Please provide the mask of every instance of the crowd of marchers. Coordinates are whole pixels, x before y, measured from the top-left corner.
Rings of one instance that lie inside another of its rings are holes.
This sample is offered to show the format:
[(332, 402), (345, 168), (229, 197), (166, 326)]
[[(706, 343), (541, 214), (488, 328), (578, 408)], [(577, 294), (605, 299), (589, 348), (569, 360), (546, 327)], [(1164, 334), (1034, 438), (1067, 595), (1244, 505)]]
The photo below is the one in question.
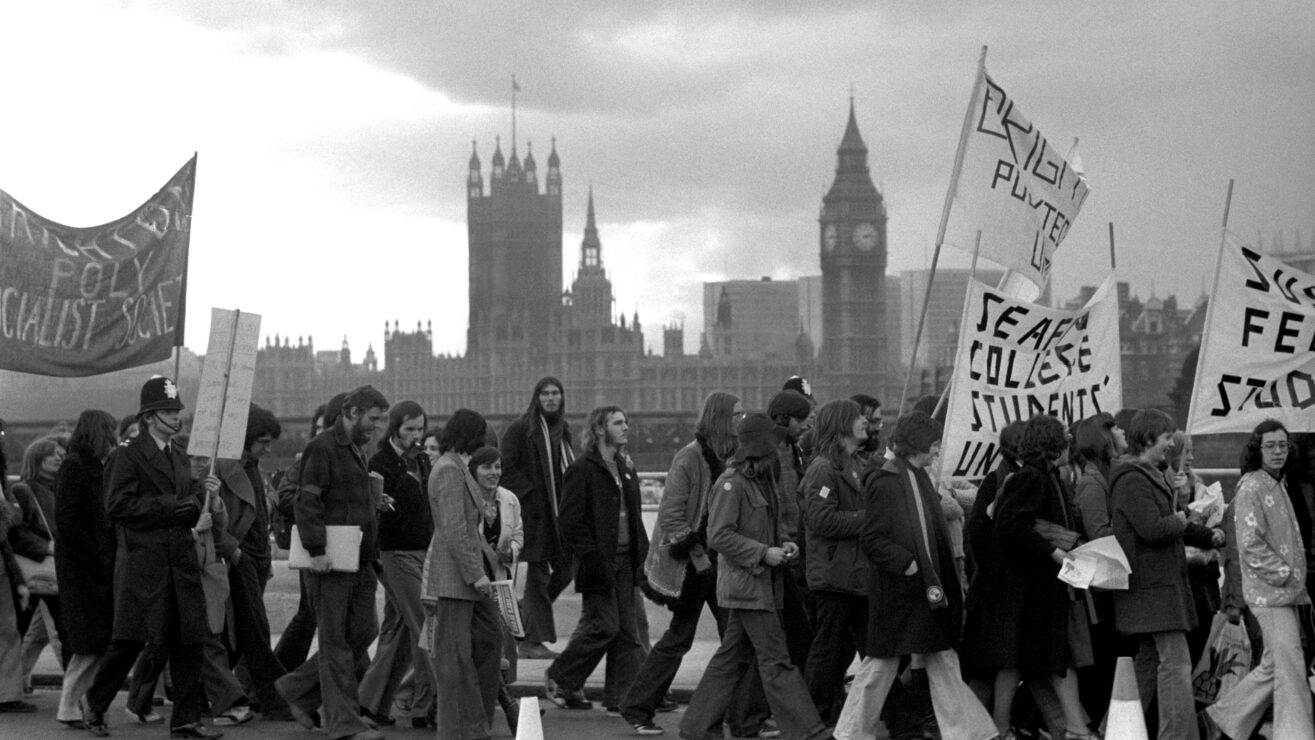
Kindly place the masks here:
[[(689, 740), (724, 737), (1085, 740), (1104, 737), (1117, 659), (1131, 656), (1144, 717), (1153, 738), (1251, 738), (1266, 721), (1280, 740), (1315, 738), (1309, 673), (1315, 637), (1308, 586), (1315, 493), (1315, 440), (1271, 419), (1256, 426), (1240, 452), (1240, 481), (1220, 496), (1194, 473), (1191, 442), (1162, 411), (1130, 409), (1065, 423), (1042, 414), (1001, 430), (999, 467), (979, 482), (938, 479), (944, 417), (937, 398), (924, 398), (887, 429), (876, 397), (815, 399), (807, 379), (791, 377), (763, 410), (746, 410), (734, 393), (714, 391), (700, 409), (694, 437), (672, 460), (652, 530), (645, 526), (626, 410), (606, 404), (590, 411), (581, 429), (567, 424), (567, 387), (551, 376), (535, 384), (526, 412), (498, 435), (476, 410), (455, 409), (436, 430), (418, 402), (389, 400), (371, 385), (338, 394), (314, 411), (310, 441), (286, 470), (262, 470), (261, 460), (283, 430), (272, 413), (252, 403), (239, 460), (189, 455), (178, 389), (170, 379), (154, 376), (141, 389), (138, 414), (121, 421), (98, 409), (28, 445), (14, 484), (0, 468), (0, 712), (29, 712), (32, 668), (48, 646), (64, 671), (55, 721), (103, 738), (119, 723), (165, 724), (158, 709), (168, 703), (171, 738), (218, 738), (225, 726), (286, 720), (335, 738), (376, 739), (399, 721), (456, 740), (491, 738), (502, 714), (513, 735), (518, 725), (517, 680), (542, 683), (543, 699), (564, 710), (593, 710), (584, 683), (605, 662), (601, 704), (637, 735), (663, 735), (662, 715), (679, 708), (669, 690), (707, 609), (721, 638), (674, 730)], [(1077, 546), (1111, 536), (1131, 566), (1126, 590), (1078, 589), (1057, 577)], [(275, 552), (300, 554), (298, 609), (274, 645), (264, 598)], [(1232, 624), (1250, 646), (1250, 672), (1219, 691), (1211, 644)], [(581, 616), (560, 649), (554, 603), (571, 584), (581, 596)], [(671, 612), (666, 631), (650, 641), (645, 599)], [(130, 686), (123, 717), (107, 713), (124, 683)]]

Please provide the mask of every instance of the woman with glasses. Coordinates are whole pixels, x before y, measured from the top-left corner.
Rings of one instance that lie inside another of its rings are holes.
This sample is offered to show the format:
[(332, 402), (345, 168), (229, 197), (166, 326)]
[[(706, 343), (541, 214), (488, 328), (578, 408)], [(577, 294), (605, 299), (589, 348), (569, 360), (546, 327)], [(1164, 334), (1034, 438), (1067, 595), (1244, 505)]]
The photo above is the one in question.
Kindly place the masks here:
[(1315, 727), (1312, 723), (1312, 698), (1307, 684), (1298, 607), (1312, 603), (1305, 587), (1306, 567), (1305, 550), (1292, 505), (1282, 483), (1290, 457), (1288, 433), (1282, 423), (1269, 418), (1255, 427), (1242, 454), (1241, 477), (1234, 501), (1234, 518), (1244, 601), (1261, 626), (1264, 646), (1260, 664), (1206, 711), (1208, 716), (1228, 737), (1249, 738), (1272, 702), (1274, 712), (1273, 737), (1293, 740), (1315, 738)]

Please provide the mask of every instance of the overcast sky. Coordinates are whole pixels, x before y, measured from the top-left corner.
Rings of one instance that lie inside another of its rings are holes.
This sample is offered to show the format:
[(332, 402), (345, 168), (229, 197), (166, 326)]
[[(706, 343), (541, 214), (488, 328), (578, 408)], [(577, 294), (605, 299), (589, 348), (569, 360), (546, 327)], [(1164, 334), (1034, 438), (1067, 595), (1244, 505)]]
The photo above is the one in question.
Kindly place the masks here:
[[(1108, 265), (1108, 222), (1115, 222), (1120, 276), (1140, 295), (1199, 297), (1213, 272), (1228, 179), (1236, 178), (1229, 225), (1248, 241), (1282, 232), (1288, 244), (1315, 242), (1315, 7), (1308, 1), (785, 3), (488, 2), (215, 0), (61, 3), (27, 0), (6, 3), (0, 64), (6, 71), (0, 127), (0, 187), (43, 216), (85, 227), (121, 217), (154, 193), (196, 150), (199, 155), (190, 262), (188, 347), (205, 351), (210, 305), (261, 313), (263, 335), (314, 335), (317, 348), (334, 350), (346, 334), (358, 358), (370, 342), (382, 353), (383, 321), (434, 321), (436, 352), (464, 352), (467, 253), (464, 178), (473, 138), (487, 169), (496, 135), (509, 151), (511, 74), (520, 82), (517, 131), (522, 156), (530, 141), (543, 173), (551, 138), (556, 136), (564, 180), (565, 285), (578, 262), (588, 185), (593, 183), (605, 264), (612, 274), (620, 312), (640, 311), (649, 343), (661, 350), (660, 323), (685, 316), (688, 347), (697, 348), (702, 281), (770, 275), (781, 279), (819, 273), (816, 218), (833, 170), (852, 90), (874, 180), (887, 199), (890, 273), (927, 267), (981, 45), (991, 74), (1057, 147), (1077, 137), (1092, 193), (1056, 258), (1056, 296), (1099, 281)], [(947, 249), (941, 263), (966, 268), (969, 256)]]

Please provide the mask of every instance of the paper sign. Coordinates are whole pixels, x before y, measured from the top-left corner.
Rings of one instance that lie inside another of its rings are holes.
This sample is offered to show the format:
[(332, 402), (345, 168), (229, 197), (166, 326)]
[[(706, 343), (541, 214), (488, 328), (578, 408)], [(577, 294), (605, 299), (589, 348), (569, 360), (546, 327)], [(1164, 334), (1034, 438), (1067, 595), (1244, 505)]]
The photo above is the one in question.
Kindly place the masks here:
[(211, 328), (188, 448), (189, 455), (238, 459), (242, 456), (253, 386), (261, 316), (255, 314), (212, 307)]

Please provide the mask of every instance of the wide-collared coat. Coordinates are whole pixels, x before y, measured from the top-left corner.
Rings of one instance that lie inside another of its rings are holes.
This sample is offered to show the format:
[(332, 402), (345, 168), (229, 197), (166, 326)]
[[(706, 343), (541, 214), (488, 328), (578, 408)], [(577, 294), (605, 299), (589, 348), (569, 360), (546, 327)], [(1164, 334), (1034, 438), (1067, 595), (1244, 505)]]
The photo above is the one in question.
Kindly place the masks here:
[(862, 530), (866, 507), (856, 460), (851, 457), (839, 468), (827, 455), (819, 455), (810, 464), (801, 483), (804, 499), (805, 534), (807, 539), (806, 558), (807, 585), (811, 589), (862, 595), (867, 593), (869, 564), (859, 545), (859, 535)]
[(429, 601), (443, 598), (477, 601), (483, 598), (473, 585), (488, 574), (485, 563), (496, 558), (482, 534), (483, 501), (481, 491), (466, 466), (455, 452), (449, 451), (441, 456), (430, 474), (428, 492), (434, 527), (434, 536), (428, 551), (423, 571), (424, 584), (421, 598)]
[[(904, 458), (898, 457), (879, 467), (870, 467), (864, 476), (864, 489), (867, 495), (864, 525), (858, 542), (869, 561), (869, 613), (867, 633), (867, 656), (881, 658), (899, 657), (916, 653), (938, 652), (958, 646), (962, 617), (962, 601), (951, 543), (941, 510), (940, 499), (925, 470), (911, 467)], [(911, 563), (921, 559), (915, 554), (920, 548), (918, 533), (919, 520), (908, 476), (910, 469), (916, 478), (926, 520), (935, 535), (939, 582), (947, 602), (946, 608), (932, 610), (927, 599), (924, 574), (904, 575)]]
[(724, 608), (766, 611), (775, 611), (783, 608), (784, 566), (774, 568), (766, 565), (763, 559), (769, 547), (779, 547), (789, 540), (773, 481), (746, 478), (733, 468), (728, 468), (713, 485), (709, 493), (708, 546), (719, 555), (717, 573), (716, 594), (719, 605)]
[(114, 576), (115, 612), (113, 638), (157, 644), (170, 644), (173, 614), (177, 615), (178, 630), (177, 641), (185, 645), (203, 642), (209, 634), (200, 566), (191, 529), (196, 520), (184, 521), (174, 513), (177, 506), (194, 497), (188, 457), (184, 448), (172, 441), (168, 456), (149, 434), (143, 434), (113, 454), (107, 487), (107, 513), (119, 534)]
[(1160, 470), (1134, 458), (1124, 458), (1115, 462), (1111, 470), (1111, 520), (1113, 531), (1131, 566), (1128, 590), (1113, 591), (1116, 629), (1125, 634), (1144, 634), (1193, 629), (1198, 623), (1188, 579), (1184, 543), (1204, 549), (1212, 547), (1210, 530), (1177, 517), (1174, 495)]
[(512, 491), (521, 501), (525, 540), (525, 547), (520, 557), (527, 562), (542, 562), (561, 558), (563, 548), (559, 533), (559, 506), (564, 493), (561, 486), (557, 486), (557, 500), (553, 501), (550, 480), (564, 485), (564, 480), (555, 476), (553, 468), (553, 457), (549, 449), (550, 439), (546, 439), (536, 415), (532, 424), (521, 418), (510, 424), (500, 439), (500, 448), (504, 473), (501, 484)]
[(674, 600), (680, 596), (687, 570), (688, 558), (677, 558), (671, 554), (672, 544), (684, 542), (696, 535), (707, 512), (708, 491), (712, 482), (710, 468), (704, 457), (701, 443), (696, 440), (681, 448), (674, 457), (665, 482), (648, 554), (644, 566), (645, 575), (651, 589), (664, 598)]
[(74, 654), (99, 654), (105, 652), (111, 638), (114, 616), (113, 605), (114, 589), (115, 535), (105, 509), (105, 465), (89, 449), (71, 448), (57, 475), (53, 526), (55, 530), (57, 580), (61, 586), (61, 618), (64, 622), (67, 647)]
[(563, 478), (563, 495), (559, 521), (563, 546), (578, 559), (574, 586), (578, 593), (605, 593), (613, 588), (612, 561), (617, 552), (621, 506), (626, 507), (629, 536), (629, 557), (636, 582), (640, 578), (648, 549), (648, 539), (642, 521), (642, 511), (637, 474), (620, 455), (615, 460), (621, 481), (619, 487), (596, 447), (578, 459), (567, 468)]

